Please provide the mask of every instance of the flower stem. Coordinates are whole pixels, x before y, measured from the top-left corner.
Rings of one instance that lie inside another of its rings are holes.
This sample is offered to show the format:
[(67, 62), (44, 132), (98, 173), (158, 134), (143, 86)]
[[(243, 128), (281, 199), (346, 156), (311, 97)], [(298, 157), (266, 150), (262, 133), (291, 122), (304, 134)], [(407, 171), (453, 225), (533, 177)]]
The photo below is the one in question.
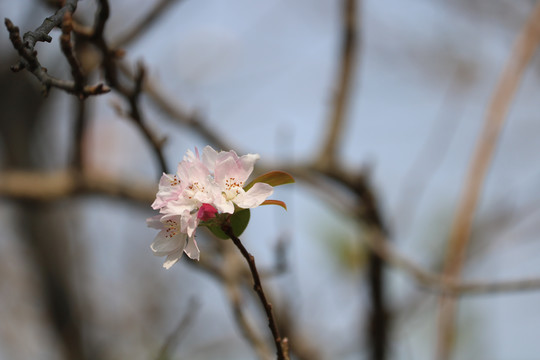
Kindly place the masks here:
[(272, 310), (272, 306), (267, 299), (263, 289), (253, 255), (249, 253), (240, 240), (233, 232), (230, 224), (223, 224), (222, 229), (226, 235), (230, 237), (233, 242), (237, 247), (248, 263), (254, 282), (254, 289), (258, 296), (265, 310), (268, 321), (268, 325), (272, 333), (277, 353), (277, 360), (290, 360), (286, 350), (286, 338), (281, 338)]

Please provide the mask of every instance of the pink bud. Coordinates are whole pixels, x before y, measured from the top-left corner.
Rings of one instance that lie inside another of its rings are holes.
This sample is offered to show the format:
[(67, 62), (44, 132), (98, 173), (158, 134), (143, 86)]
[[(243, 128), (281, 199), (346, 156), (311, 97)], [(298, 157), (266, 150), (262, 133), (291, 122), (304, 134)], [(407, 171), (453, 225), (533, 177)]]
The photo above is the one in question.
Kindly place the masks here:
[(206, 221), (215, 217), (216, 217), (216, 213), (219, 211), (216, 208), (209, 204), (205, 203), (200, 207), (197, 214), (197, 218), (202, 221)]

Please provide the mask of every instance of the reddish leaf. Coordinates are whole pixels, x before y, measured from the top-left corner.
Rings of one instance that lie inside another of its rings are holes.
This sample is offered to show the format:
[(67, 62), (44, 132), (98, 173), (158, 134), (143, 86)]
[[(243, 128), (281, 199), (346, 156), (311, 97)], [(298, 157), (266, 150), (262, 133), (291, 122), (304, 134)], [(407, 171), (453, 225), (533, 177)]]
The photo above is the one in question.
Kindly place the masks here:
[(272, 186), (277, 186), (296, 182), (295, 181), (294, 178), (289, 174), (285, 172), (281, 171), (272, 171), (259, 176), (252, 181), (247, 185), (244, 188), (245, 191), (248, 191), (254, 184), (259, 182), (266, 183)]
[(275, 200), (266, 200), (260, 205), (276, 205), (280, 206), (286, 210), (287, 210), (287, 206), (286, 205), (283, 201)]

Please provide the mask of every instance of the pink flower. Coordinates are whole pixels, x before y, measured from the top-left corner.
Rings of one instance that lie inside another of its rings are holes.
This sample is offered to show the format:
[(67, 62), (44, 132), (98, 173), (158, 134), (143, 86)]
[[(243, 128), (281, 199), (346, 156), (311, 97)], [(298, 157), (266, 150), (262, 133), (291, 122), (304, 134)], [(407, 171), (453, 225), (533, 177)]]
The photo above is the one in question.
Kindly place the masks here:
[(151, 206), (154, 210), (160, 209), (166, 206), (169, 201), (174, 200), (178, 198), (182, 191), (182, 184), (177, 174), (170, 175), (164, 173), (161, 178), (159, 183), (158, 192), (155, 200)]
[(158, 215), (147, 219), (147, 226), (160, 230), (151, 246), (152, 250), (156, 256), (167, 256), (163, 266), (164, 268), (168, 269), (178, 261), (184, 252), (192, 259), (199, 259), (200, 253), (196, 242), (193, 236), (188, 236), (187, 232), (181, 230), (181, 225), (182, 221), (180, 216), (176, 215)]
[(259, 159), (259, 154), (250, 154), (239, 157), (233, 150), (228, 152), (222, 151), (218, 153), (208, 145), (203, 151), (203, 161), (206, 166), (214, 172), (214, 181), (217, 186), (221, 196), (216, 194), (214, 200), (216, 209), (224, 213), (234, 213), (235, 205), (241, 208), (253, 208), (262, 204), (273, 192), (273, 187), (264, 183), (257, 183), (250, 189), (246, 192), (243, 188), (247, 181), (253, 170), (255, 161)]
[(253, 171), (255, 161), (259, 159), (259, 154), (250, 154), (239, 157), (234, 151), (224, 151), (218, 152), (206, 145), (201, 156), (196, 148), (194, 153), (188, 150), (182, 161), (178, 165), (176, 174), (163, 174), (160, 180), (156, 198), (152, 205), (152, 209), (159, 210), (160, 214), (147, 220), (148, 226), (161, 230), (150, 247), (157, 256), (166, 256), (164, 267), (168, 269), (179, 260), (184, 252), (192, 259), (199, 259), (199, 250), (194, 238), (196, 230), (200, 223), (217, 217), (219, 213), (233, 214), (236, 207), (243, 208), (253, 208), (262, 204), (273, 192), (273, 187), (263, 182), (257, 182), (248, 191), (244, 190), (245, 183)]

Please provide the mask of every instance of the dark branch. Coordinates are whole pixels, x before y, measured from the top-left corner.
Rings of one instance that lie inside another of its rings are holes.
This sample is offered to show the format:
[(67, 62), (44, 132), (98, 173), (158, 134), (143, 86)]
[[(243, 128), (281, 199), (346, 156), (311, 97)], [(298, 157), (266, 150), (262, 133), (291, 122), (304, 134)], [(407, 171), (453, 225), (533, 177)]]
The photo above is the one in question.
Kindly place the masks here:
[(52, 38), (48, 35), (53, 29), (61, 24), (63, 20), (66, 13), (71, 13), (75, 12), (77, 6), (78, 0), (67, 0), (62, 8), (61, 8), (53, 15), (45, 19), (41, 25), (37, 29), (32, 32), (28, 32), (24, 34), (23, 39), (24, 39), (25, 47), (32, 51), (34, 50), (35, 44), (39, 41), (47, 42), (51, 42)]
[(138, 128), (150, 144), (158, 162), (160, 168), (159, 175), (163, 172), (168, 172), (165, 159), (162, 150), (163, 140), (158, 138), (146, 124), (143, 118), (139, 103), (141, 93), (142, 93), (145, 74), (144, 68), (139, 64), (137, 74), (132, 79), (133, 84), (125, 85), (120, 81), (119, 74), (118, 59), (124, 53), (110, 47), (104, 35), (105, 27), (110, 14), (110, 9), (108, 0), (99, 0), (99, 8), (96, 14), (94, 28), (93, 32), (84, 31), (78, 33), (83, 39), (93, 45), (100, 51), (102, 56), (101, 65), (103, 69), (106, 80), (110, 87), (120, 94), (129, 105), (129, 117)]
[[(11, 41), (20, 56), (20, 60), (16, 65), (12, 66), (12, 70), (16, 72), (26, 68), (30, 72), (44, 85), (44, 92), (46, 95), (52, 86), (83, 98), (93, 95), (97, 95), (109, 92), (110, 90), (107, 86), (100, 84), (92, 86), (84, 86), (76, 80), (70, 81), (59, 79), (49, 75), (46, 68), (41, 65), (37, 57), (37, 53), (34, 48), (37, 41), (50, 42), (52, 39), (48, 34), (56, 27), (61, 25), (66, 15), (75, 12), (78, 0), (68, 0), (63, 7), (56, 12), (53, 16), (46, 18), (40, 26), (34, 31), (25, 33), (22, 39), (20, 35), (19, 28), (6, 18), (5, 23)], [(67, 54), (66, 56), (73, 72), (72, 60)], [(62, 41), (63, 50), (65, 45), (65, 37)]]
[[(221, 135), (216, 132), (209, 126), (205, 122), (196, 112), (190, 113), (179, 105), (178, 100), (170, 97), (160, 86), (150, 79), (146, 79), (143, 85), (145, 92), (158, 108), (165, 113), (177, 124), (189, 127), (207, 140), (211, 144), (219, 149), (228, 150), (234, 148), (226, 142)], [(131, 79), (135, 79), (135, 74), (124, 63), (119, 64), (120, 71)]]
[(62, 24), (62, 34), (60, 38), (61, 48), (70, 66), (75, 85), (75, 90), (80, 93), (83, 88), (85, 81), (85, 77), (82, 71), (81, 66), (79, 62), (75, 56), (73, 48), (71, 41), (72, 23), (72, 18), (70, 12), (66, 12), (64, 16), (64, 20)]
[(150, 144), (159, 163), (162, 172), (168, 173), (167, 166), (163, 154), (162, 149), (164, 141), (158, 138), (145, 123), (142, 118), (141, 112), (139, 108), (139, 98), (141, 93), (145, 75), (145, 71), (143, 66), (139, 63), (133, 91), (127, 96), (130, 106), (130, 116), (137, 125)]
[(288, 355), (286, 349), (287, 340), (281, 338), (276, 321), (275, 321), (272, 310), (272, 306), (268, 301), (264, 292), (256, 266), (254, 257), (246, 249), (238, 237), (234, 235), (232, 228), (229, 224), (224, 224), (222, 229), (226, 235), (230, 237), (248, 263), (253, 279), (254, 283), (253, 287), (259, 298), (265, 310), (268, 321), (268, 325), (272, 333), (277, 353), (277, 360), (288, 360)]

